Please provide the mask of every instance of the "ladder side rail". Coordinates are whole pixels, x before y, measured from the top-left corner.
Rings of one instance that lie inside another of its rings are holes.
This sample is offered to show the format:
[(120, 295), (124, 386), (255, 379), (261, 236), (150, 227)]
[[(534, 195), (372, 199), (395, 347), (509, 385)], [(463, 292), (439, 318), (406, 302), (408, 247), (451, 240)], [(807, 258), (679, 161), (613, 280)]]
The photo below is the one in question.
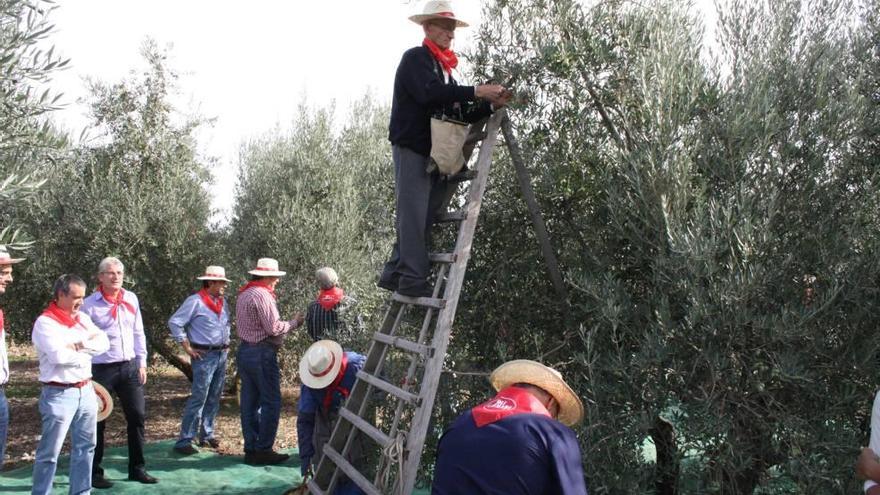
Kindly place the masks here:
[(407, 455), (404, 471), (404, 479), (400, 484), (400, 494), (410, 494), (414, 488), (427, 432), (430, 422), (437, 388), (446, 354), (455, 313), (473, 241), (474, 234), (484, 193), (487, 185), (489, 171), (501, 121), (506, 115), (506, 111), (502, 109), (494, 114), (489, 121), (486, 138), (481, 144), (476, 168), (479, 174), (471, 183), (467, 202), (465, 207), (468, 214), (466, 219), (462, 222), (455, 251), (459, 259), (452, 265), (446, 287), (446, 293), (451, 295), (445, 307), (438, 316), (437, 325), (433, 341), (435, 352), (434, 358), (427, 362), (421, 387), (423, 399), (414, 417), (406, 450)]

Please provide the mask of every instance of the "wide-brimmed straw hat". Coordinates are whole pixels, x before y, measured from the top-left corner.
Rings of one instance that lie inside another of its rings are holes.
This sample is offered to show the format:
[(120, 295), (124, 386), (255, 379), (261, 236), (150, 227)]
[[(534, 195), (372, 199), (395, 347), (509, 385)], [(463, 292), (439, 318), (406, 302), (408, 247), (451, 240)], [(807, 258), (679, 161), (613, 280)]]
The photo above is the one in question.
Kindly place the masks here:
[(322, 389), (328, 386), (334, 381), (338, 374), (342, 364), (343, 350), (339, 344), (331, 340), (320, 340), (311, 345), (304, 354), (299, 365), (300, 382), (313, 389)]
[(97, 418), (97, 422), (104, 421), (112, 413), (113, 407), (113, 401), (108, 391), (96, 381), (91, 381), (97, 398), (98, 411)]
[(430, 20), (435, 19), (450, 19), (455, 21), (457, 27), (469, 27), (468, 23), (456, 17), (453, 11), (451, 2), (442, 0), (430, 0), (425, 3), (422, 14), (411, 15), (408, 19), (420, 25)]
[(220, 266), (207, 266), (204, 275), (197, 277), (197, 280), (217, 281), (221, 281), (232, 282), (225, 277), (225, 271), (224, 267)]
[(517, 383), (527, 383), (541, 388), (551, 395), (558, 402), (560, 407), (558, 420), (569, 427), (582, 421), (584, 411), (583, 404), (579, 398), (563, 379), (558, 371), (535, 361), (527, 360), (514, 360), (505, 363), (495, 369), (490, 378), (493, 387), (498, 391)]
[(278, 261), (271, 258), (260, 258), (257, 262), (256, 268), (247, 273), (258, 276), (276, 276), (278, 277), (286, 275), (286, 271), (280, 271), (279, 268)]
[(0, 265), (9, 265), (19, 263), (25, 260), (23, 258), (12, 258), (8, 252), (5, 245), (0, 245)]

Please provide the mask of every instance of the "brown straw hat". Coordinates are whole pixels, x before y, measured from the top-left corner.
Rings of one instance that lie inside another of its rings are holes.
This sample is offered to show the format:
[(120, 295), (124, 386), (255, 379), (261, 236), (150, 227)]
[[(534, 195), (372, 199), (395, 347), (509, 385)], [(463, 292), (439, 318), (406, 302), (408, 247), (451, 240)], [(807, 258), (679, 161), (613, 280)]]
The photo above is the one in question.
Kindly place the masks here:
[(583, 404), (579, 398), (563, 379), (558, 371), (535, 361), (527, 360), (512, 360), (497, 367), (490, 377), (490, 382), (497, 392), (516, 383), (526, 383), (539, 387), (547, 392), (558, 402), (560, 407), (558, 420), (569, 427), (576, 424), (582, 420), (584, 412)]
[(100, 422), (105, 420), (112, 413), (113, 407), (113, 401), (108, 391), (99, 383), (93, 380), (92, 383), (97, 399), (98, 410), (97, 421)]

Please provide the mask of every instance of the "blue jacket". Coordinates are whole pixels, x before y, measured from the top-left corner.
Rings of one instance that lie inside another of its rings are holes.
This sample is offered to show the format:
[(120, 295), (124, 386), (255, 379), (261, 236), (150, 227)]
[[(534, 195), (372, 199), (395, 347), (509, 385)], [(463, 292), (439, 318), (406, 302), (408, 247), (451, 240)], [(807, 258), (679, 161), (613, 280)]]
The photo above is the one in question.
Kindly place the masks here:
[(478, 428), (469, 409), (457, 418), (440, 440), (431, 495), (587, 495), (579, 445), (573, 431), (558, 421), (542, 415), (526, 413), (513, 415)]

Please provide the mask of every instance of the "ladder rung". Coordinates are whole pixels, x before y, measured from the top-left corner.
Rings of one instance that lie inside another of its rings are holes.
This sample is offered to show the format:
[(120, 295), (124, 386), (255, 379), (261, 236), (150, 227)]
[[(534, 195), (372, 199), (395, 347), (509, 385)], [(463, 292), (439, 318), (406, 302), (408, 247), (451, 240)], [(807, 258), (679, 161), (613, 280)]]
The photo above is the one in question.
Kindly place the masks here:
[(362, 371), (357, 372), (357, 378), (400, 399), (405, 401), (410, 404), (420, 404), (420, 398), (416, 395), (391, 384), (384, 380)]
[(429, 253), (429, 261), (436, 263), (455, 263), (457, 260), (457, 253)]
[(335, 450), (328, 443), (324, 445), (323, 451), (324, 455), (328, 456), (334, 463), (341, 470), (357, 485), (369, 495), (382, 495), (382, 493), (353, 466), (346, 460)]
[(374, 340), (384, 344), (393, 346), (400, 349), (413, 353), (421, 355), (426, 358), (432, 357), (434, 353), (432, 347), (424, 345), (399, 337), (377, 332), (374, 336)]
[(436, 309), (443, 309), (447, 303), (444, 299), (425, 297), (412, 297), (403, 295), (396, 292), (392, 294), (392, 299), (397, 302), (425, 307), (430, 307)]
[(319, 487), (314, 479), (310, 479), (307, 483), (308, 488), (311, 495), (324, 495), (324, 491)]
[(488, 133), (485, 131), (481, 131), (481, 132), (469, 134), (465, 141), (465, 145), (472, 144), (483, 140), (487, 137)]
[(435, 223), (447, 223), (451, 222), (462, 221), (467, 218), (467, 212), (462, 210), (463, 211), (455, 211), (443, 212), (437, 215), (435, 219)]
[(369, 436), (384, 449), (385, 448), (392, 443), (391, 438), (383, 432), (374, 426), (347, 409), (341, 408), (339, 411), (340, 415), (361, 431)]

